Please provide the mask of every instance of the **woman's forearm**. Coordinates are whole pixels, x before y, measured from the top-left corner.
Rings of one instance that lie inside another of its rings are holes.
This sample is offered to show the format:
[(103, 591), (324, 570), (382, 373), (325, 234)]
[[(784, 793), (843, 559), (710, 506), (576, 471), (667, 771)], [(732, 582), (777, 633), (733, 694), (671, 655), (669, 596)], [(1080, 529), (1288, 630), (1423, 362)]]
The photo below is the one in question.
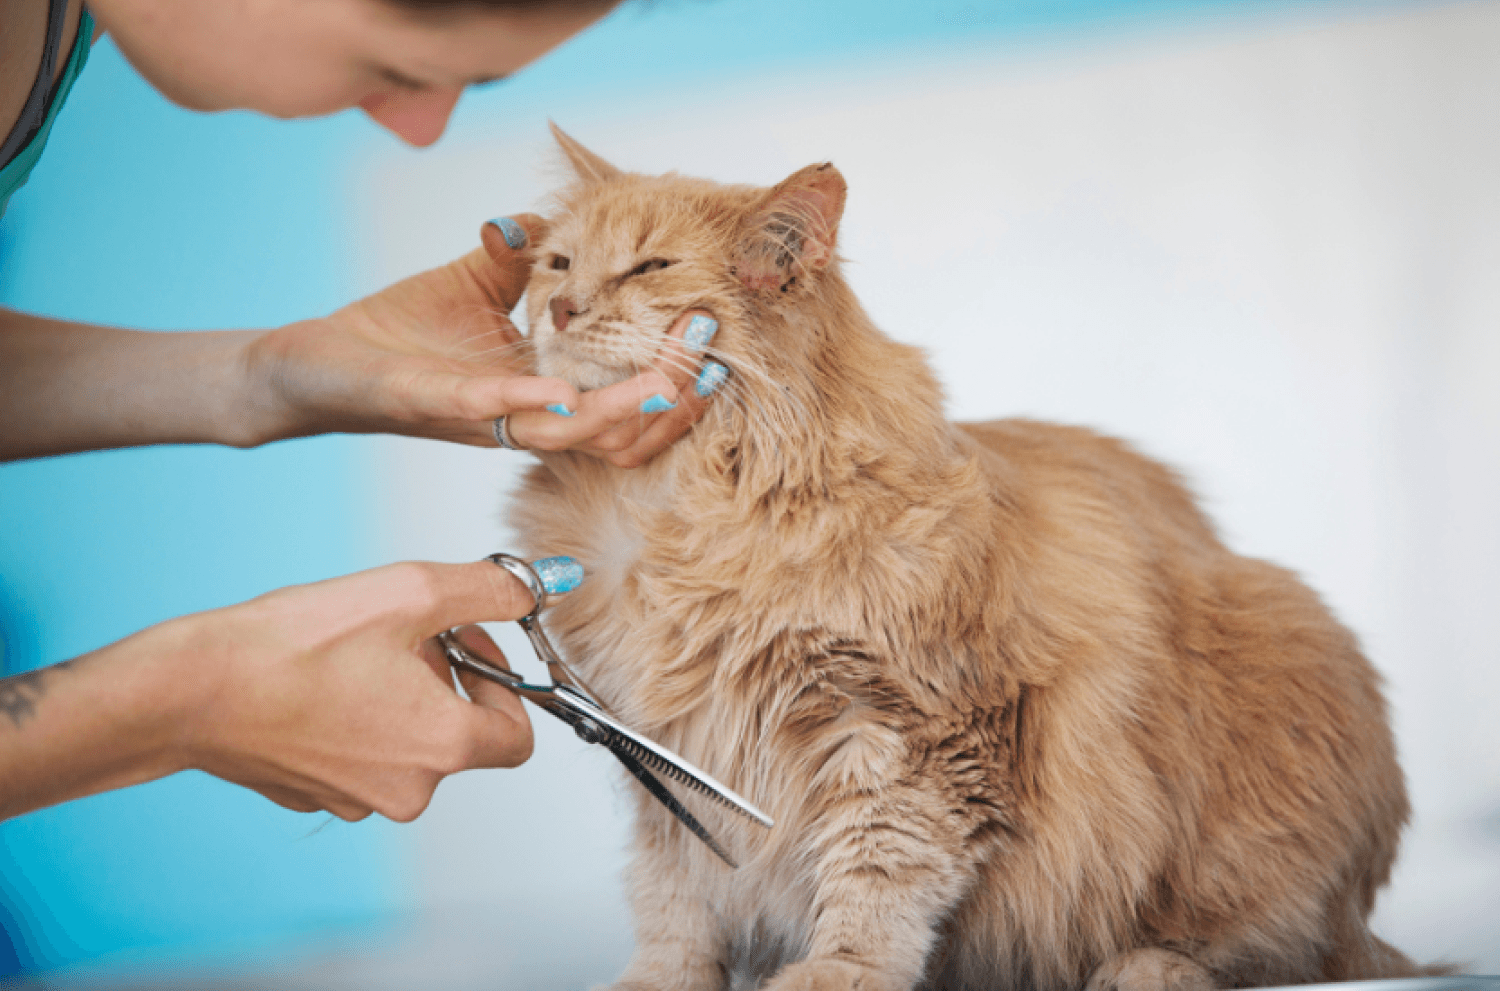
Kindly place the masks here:
[[(0, 680), (0, 819), (194, 767), (257, 791), (288, 808), (303, 811), (326, 809), (353, 821), (376, 811), (405, 822), (423, 811), (442, 777), (468, 767), (515, 767), (531, 753), (531, 727), (517, 695), (461, 671), (464, 699), (433, 636), (471, 619), (500, 621), (526, 615), (536, 601), (525, 586), (489, 561), (458, 565), (404, 563), (272, 593), (244, 603), (170, 620), (68, 663)], [(456, 631), (467, 648), (504, 667), (504, 655), (477, 625)]]
[(131, 638), (79, 659), (0, 680), (0, 820), (79, 797), (150, 780), (181, 770), (185, 766), (174, 736), (185, 685), (173, 684), (163, 665), (140, 655), (138, 638)]
[[(214, 443), (246, 448), (282, 439), (331, 432), (404, 434), (495, 447), (494, 420), (506, 415), (510, 436), (540, 450), (576, 449), (627, 467), (640, 466), (683, 434), (707, 405), (692, 387), (701, 355), (681, 347), (689, 325), (713, 320), (705, 311), (687, 311), (672, 325), (655, 366), (632, 379), (584, 394), (560, 379), (528, 375), (523, 337), (507, 317), (527, 286), (533, 256), (507, 242), (494, 224), (485, 224), (482, 246), (446, 266), (423, 272), (329, 314), (262, 331), (141, 332), (47, 319), (0, 308), (0, 461), (99, 449), (167, 443)], [(542, 227), (539, 217), (509, 218), (533, 240)], [(644, 414), (643, 404), (654, 396), (668, 401), (670, 411)]]
[(267, 424), (272, 414), (254, 388), (248, 365), (248, 347), (259, 331), (226, 331), (189, 333), (143, 332), (60, 321), (0, 309), (0, 460), (12, 460), (90, 450), (165, 443), (217, 443), (248, 447), (273, 438)]

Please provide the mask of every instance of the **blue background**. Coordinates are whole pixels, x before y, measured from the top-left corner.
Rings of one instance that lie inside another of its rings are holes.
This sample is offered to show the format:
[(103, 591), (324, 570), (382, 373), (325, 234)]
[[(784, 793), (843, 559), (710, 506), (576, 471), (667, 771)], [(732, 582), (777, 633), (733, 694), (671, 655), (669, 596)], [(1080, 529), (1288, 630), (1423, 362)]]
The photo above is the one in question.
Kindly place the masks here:
[[(289, 124), (240, 113), (201, 116), (177, 110), (153, 93), (106, 40), (97, 46), (35, 175), (0, 223), (0, 304), (51, 315), (161, 330), (264, 326), (326, 312), (378, 286), (360, 285), (349, 261), (351, 220), (342, 186), (364, 152), (392, 140), (356, 114)], [(408, 901), (408, 856), (401, 829), (383, 821), (325, 826), (198, 773), (41, 811), (0, 825), (0, 976), (89, 962), (165, 966), (285, 955), (399, 926)], [(338, 437), (281, 443), (251, 452), (190, 447), (99, 453), (0, 466), (0, 632), (7, 674), (77, 655), (168, 617), (239, 601), (285, 584), (314, 580), (375, 565), (367, 441)], [(1205, 18), (1255, 18), (1323, 5), (1169, 0), (913, 0), (881, 3), (870, 0), (660, 0), (626, 9), (513, 81), (467, 96), (452, 129), (504, 129), (507, 112), (578, 91), (638, 92), (645, 107), (653, 89), (712, 78), (772, 76), (783, 66), (939, 56), (943, 50), (1077, 39), (1090, 33), (1166, 29)]]

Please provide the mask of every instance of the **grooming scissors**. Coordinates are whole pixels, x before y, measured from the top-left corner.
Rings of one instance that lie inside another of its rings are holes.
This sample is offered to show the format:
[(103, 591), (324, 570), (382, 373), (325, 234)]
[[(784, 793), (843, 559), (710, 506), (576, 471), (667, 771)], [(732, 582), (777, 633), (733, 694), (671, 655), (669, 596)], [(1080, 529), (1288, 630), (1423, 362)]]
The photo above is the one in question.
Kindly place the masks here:
[(733, 869), (737, 864), (702, 825), (652, 773), (652, 769), (694, 790), (766, 828), (774, 826), (773, 820), (738, 794), (676, 754), (625, 727), (609, 714), (585, 683), (558, 656), (542, 628), (539, 616), (547, 601), (547, 591), (535, 570), (525, 561), (507, 554), (492, 554), (488, 559), (517, 577), (535, 597), (533, 610), (518, 620), (539, 658), (546, 664), (553, 683), (549, 686), (530, 684), (514, 672), (484, 660), (465, 647), (450, 630), (437, 635), (451, 665), (473, 673), (501, 685), (570, 725), (584, 742), (604, 745), (681, 823)]

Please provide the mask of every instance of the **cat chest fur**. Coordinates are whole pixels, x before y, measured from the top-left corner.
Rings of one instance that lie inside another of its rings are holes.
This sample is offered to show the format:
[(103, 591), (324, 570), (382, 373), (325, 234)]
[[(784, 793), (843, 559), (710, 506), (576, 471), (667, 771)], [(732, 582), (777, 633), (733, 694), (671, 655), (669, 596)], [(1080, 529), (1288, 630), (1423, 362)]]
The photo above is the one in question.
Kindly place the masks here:
[[(977, 536), (967, 518), (991, 505), (976, 474), (960, 465), (971, 484), (952, 488), (917, 520), (886, 529), (819, 527), (824, 546), (788, 538), (772, 520), (752, 516), (713, 532), (734, 567), (726, 573), (682, 544), (684, 531), (696, 531), (677, 506), (676, 473), (701, 470), (702, 451), (687, 441), (658, 467), (627, 476), (567, 455), (546, 457), (546, 467), (533, 472), (514, 505), (533, 554), (569, 553), (585, 565), (588, 581), (549, 613), (547, 624), (571, 661), (622, 719), (693, 761), (761, 806), (779, 823), (772, 835), (689, 795), (686, 803), (744, 865), (731, 873), (654, 802), (636, 788), (637, 842), (675, 873), (688, 873), (725, 939), (794, 957), (805, 953), (817, 914), (816, 851), (843, 845), (852, 870), (884, 870), (898, 877), (943, 861), (941, 887), (966, 886), (973, 865), (1013, 828), (1017, 802), (1007, 775), (1015, 757), (1018, 712), (1003, 677), (975, 673), (992, 664), (960, 647), (967, 633), (949, 620), (933, 628), (876, 618), (910, 616), (892, 600), (920, 603), (923, 594), (950, 601), (940, 580), (920, 592), (922, 569), (945, 564), (944, 546), (974, 548)], [(794, 548), (817, 563), (789, 567), (770, 548)], [(885, 791), (890, 800), (873, 811), (854, 797)], [(925, 535), (931, 546), (915, 554), (913, 531)], [(802, 512), (837, 511), (837, 498), (827, 507), (806, 503)], [(918, 664), (914, 669), (890, 661), (898, 655)], [(919, 837), (902, 823), (922, 822)]]

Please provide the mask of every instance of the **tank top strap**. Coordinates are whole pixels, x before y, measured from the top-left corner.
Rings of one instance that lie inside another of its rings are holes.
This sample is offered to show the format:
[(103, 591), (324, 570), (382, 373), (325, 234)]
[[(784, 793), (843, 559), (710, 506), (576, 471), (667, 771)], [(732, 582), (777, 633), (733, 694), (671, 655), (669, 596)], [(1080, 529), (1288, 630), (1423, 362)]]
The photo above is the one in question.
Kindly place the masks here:
[(41, 128), (45, 120), (49, 101), (54, 89), (53, 83), (66, 20), (67, 0), (50, 0), (47, 28), (39, 69), (25, 103), (18, 118), (0, 147), (0, 163), (8, 164)]
[(80, 16), (76, 38), (63, 71), (53, 85), (53, 77), (62, 46), (67, 0), (50, 0), (48, 30), (39, 71), (20, 117), (0, 148), (0, 213), (2, 217), (11, 196), (26, 182), (44, 147), (59, 110), (65, 101), (74, 82), (86, 63), (94, 33), (94, 22), (86, 8)]

